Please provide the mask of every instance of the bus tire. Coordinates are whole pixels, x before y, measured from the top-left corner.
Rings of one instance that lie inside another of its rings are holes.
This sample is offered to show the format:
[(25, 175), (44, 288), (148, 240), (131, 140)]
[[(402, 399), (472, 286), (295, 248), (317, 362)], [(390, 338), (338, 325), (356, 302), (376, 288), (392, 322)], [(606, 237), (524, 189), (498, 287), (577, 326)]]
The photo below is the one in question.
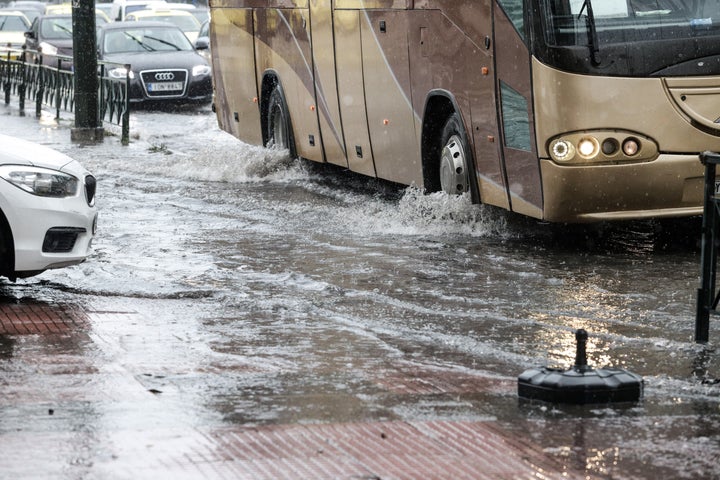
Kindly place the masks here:
[(443, 127), (440, 146), (440, 158), (438, 171), (440, 183), (440, 190), (450, 195), (462, 195), (470, 190), (470, 160), (468, 156), (469, 149), (460, 117), (457, 113), (453, 113), (448, 119)]
[(2, 210), (0, 210), (0, 276), (4, 276), (14, 282), (17, 277), (14, 270), (15, 264), (14, 245), (14, 241), (11, 229), (7, 220)]
[(276, 84), (269, 98), (268, 103), (267, 128), (268, 136), (267, 146), (282, 149), (287, 149), (292, 157), (295, 157), (295, 150), (294, 141), (290, 119), (287, 107), (281, 87)]

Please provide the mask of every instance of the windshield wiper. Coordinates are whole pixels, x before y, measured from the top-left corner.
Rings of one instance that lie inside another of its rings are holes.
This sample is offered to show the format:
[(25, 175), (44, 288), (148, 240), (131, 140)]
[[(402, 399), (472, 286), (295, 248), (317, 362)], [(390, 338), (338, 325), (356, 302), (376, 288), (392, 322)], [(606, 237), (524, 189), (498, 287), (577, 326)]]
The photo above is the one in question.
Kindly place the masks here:
[(589, 46), (591, 54), (591, 61), (596, 65), (600, 65), (599, 50), (599, 43), (594, 15), (591, 0), (584, 0), (583, 4), (578, 15), (578, 20), (586, 8), (587, 8), (586, 24), (589, 38)]
[(141, 47), (147, 51), (154, 51), (155, 49), (148, 45), (147, 45), (141, 40), (135, 36), (128, 32), (122, 32), (126, 35), (125, 36), (131, 39), (137, 43)]
[(54, 23), (53, 26), (58, 29), (68, 34), (69, 37), (72, 37), (72, 30), (58, 23)]
[(159, 43), (167, 45), (175, 49), (175, 50), (179, 51), (182, 49), (173, 43), (162, 39), (157, 37), (149, 36), (145, 36), (146, 39), (150, 39), (158, 42)]

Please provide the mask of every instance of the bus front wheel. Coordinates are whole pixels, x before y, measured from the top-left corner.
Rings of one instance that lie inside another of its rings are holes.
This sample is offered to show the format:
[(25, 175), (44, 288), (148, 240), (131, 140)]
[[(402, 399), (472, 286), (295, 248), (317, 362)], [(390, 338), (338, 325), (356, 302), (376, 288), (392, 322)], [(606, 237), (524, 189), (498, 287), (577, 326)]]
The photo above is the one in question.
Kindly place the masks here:
[(468, 191), (470, 186), (469, 177), (469, 163), (467, 153), (469, 151), (460, 119), (457, 113), (453, 113), (448, 119), (443, 127), (441, 139), (441, 153), (439, 165), (439, 173), (441, 190), (448, 194), (455, 195), (459, 195)]
[(294, 149), (293, 138), (290, 119), (288, 111), (281, 88), (276, 85), (271, 94), (268, 103), (267, 129), (268, 135), (267, 147), (277, 147), (275, 148), (289, 150), (290, 154), (294, 157)]

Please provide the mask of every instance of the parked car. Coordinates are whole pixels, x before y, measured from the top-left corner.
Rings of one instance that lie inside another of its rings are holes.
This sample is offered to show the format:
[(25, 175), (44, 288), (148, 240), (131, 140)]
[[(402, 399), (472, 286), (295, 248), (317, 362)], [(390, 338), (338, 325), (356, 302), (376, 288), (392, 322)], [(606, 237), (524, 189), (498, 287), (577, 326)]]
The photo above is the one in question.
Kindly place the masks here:
[[(55, 4), (47, 5), (45, 9), (45, 15), (49, 15), (62, 14), (72, 15), (72, 3), (63, 3), (61, 4)], [(98, 25), (106, 23), (110, 21), (109, 17), (103, 10), (96, 7), (95, 9), (96, 15), (96, 24)]]
[(150, 6), (158, 4), (166, 4), (165, 0), (113, 0), (113, 6), (110, 17), (114, 21), (124, 21), (127, 15), (135, 11), (146, 9)]
[(12, 280), (36, 275), (46, 270), (77, 264), (85, 261), (91, 251), (91, 243), (97, 229), (97, 212), (95, 204), (96, 179), (75, 160), (61, 153), (41, 145), (0, 134), (0, 199), (0, 274)]
[[(30, 23), (24, 14), (18, 11), (0, 10), (0, 47), (7, 47), (13, 49), (20, 49), (23, 45), (25, 41), (24, 33), (30, 28)], [(20, 55), (16, 52), (11, 54), (11, 58), (16, 58)], [(3, 57), (7, 56), (4, 50), (2, 53)]]
[(195, 5), (191, 3), (172, 2), (168, 2), (165, 4), (150, 5), (148, 8), (154, 9), (162, 9), (183, 10), (187, 11), (197, 18), (200, 23), (204, 22), (205, 20), (209, 20), (209, 9), (203, 5)]
[[(132, 103), (144, 102), (149, 103), (189, 102), (208, 103), (212, 98), (212, 88), (211, 69), (207, 61), (198, 53), (185, 35), (178, 27), (166, 22), (112, 22), (100, 28), (98, 39), (98, 56), (99, 60), (121, 64), (107, 72), (111, 78), (125, 78), (129, 74), (130, 82), (129, 98)], [(131, 65), (130, 73), (121, 65)]]
[(95, 6), (96, 10), (102, 11), (108, 18), (108, 22), (114, 20), (112, 16), (113, 14), (113, 6), (112, 2), (101, 3), (97, 2), (96, 2)]
[(126, 21), (162, 21), (171, 23), (177, 26), (183, 31), (190, 41), (194, 43), (198, 36), (201, 25), (197, 18), (187, 11), (183, 10), (162, 9), (158, 8), (151, 8), (130, 13), (126, 17)]
[(210, 35), (209, 31), (210, 27), (210, 23), (207, 19), (201, 26), (198, 37), (195, 41), (195, 47), (198, 52), (211, 64), (210, 42)]
[(59, 65), (61, 69), (72, 70), (73, 43), (72, 24), (72, 15), (64, 14), (62, 15), (41, 15), (34, 20), (30, 29), (25, 34), (25, 45), (28, 51), (27, 58), (29, 62), (36, 62), (38, 55), (32, 52), (42, 50), (42, 63), (45, 65), (58, 66), (58, 56), (71, 57), (67, 59), (61, 58)]
[(206, 7), (197, 7), (197, 8), (190, 10), (189, 11), (202, 23), (210, 20), (210, 13), (208, 8)]
[(22, 12), (27, 18), (30, 23), (32, 23), (36, 17), (42, 15), (46, 6), (46, 2), (28, 0), (11, 1), (5, 8), (9, 10), (18, 11)]

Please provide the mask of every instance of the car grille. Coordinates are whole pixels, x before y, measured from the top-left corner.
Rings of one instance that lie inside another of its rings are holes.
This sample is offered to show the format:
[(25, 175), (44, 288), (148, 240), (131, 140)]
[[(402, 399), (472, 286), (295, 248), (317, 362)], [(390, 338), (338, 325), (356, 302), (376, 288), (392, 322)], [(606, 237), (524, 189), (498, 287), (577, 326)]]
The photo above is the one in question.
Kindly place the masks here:
[(53, 227), (47, 231), (43, 242), (42, 251), (46, 253), (66, 253), (72, 251), (79, 234), (87, 232), (84, 228), (68, 227)]
[(151, 98), (164, 98), (181, 97), (185, 94), (188, 78), (188, 74), (187, 70), (153, 70), (151, 71), (141, 71), (140, 76), (147, 96)]

